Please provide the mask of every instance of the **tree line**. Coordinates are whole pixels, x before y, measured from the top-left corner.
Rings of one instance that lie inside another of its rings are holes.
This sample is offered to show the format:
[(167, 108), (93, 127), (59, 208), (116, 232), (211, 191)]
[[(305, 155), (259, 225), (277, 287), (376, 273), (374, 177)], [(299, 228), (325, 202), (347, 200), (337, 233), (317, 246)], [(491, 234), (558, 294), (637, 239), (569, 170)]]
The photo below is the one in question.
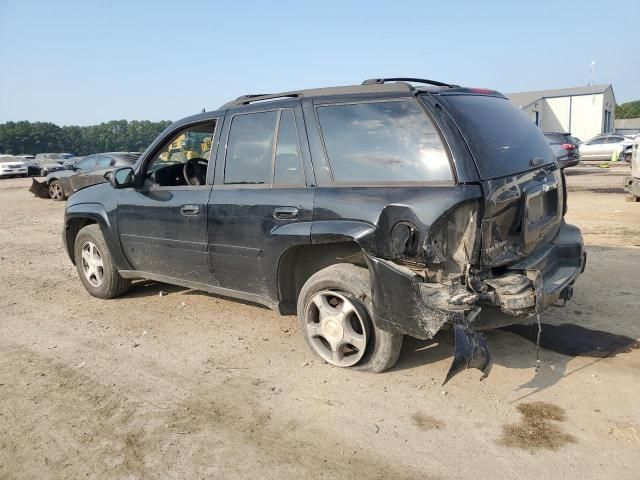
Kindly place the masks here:
[(615, 114), (617, 119), (640, 118), (640, 100), (635, 101), (627, 102), (622, 104), (616, 105), (616, 112)]
[(20, 121), (0, 124), (0, 153), (9, 154), (33, 154), (51, 152), (68, 152), (77, 155), (86, 155), (99, 152), (116, 151), (142, 151), (172, 122), (168, 121), (137, 121), (115, 120), (97, 125), (87, 126), (59, 126), (53, 123)]

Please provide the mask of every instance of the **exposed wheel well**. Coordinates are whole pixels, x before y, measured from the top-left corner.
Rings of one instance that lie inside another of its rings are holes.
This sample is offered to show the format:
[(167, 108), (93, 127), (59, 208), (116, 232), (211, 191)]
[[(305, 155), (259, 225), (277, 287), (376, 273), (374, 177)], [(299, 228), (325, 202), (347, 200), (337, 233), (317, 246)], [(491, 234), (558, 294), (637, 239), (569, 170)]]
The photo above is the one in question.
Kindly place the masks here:
[(71, 261), (75, 264), (75, 259), (73, 253), (75, 244), (75, 240), (79, 231), (86, 226), (91, 224), (95, 224), (98, 222), (96, 220), (88, 218), (72, 218), (69, 222), (67, 226), (65, 231), (68, 250)]
[(341, 242), (328, 244), (308, 245), (293, 247), (286, 251), (280, 259), (278, 266), (278, 288), (281, 314), (295, 314), (299, 292), (306, 281), (315, 273), (331, 265), (339, 263), (352, 263), (367, 268), (366, 262), (361, 247), (355, 242)]

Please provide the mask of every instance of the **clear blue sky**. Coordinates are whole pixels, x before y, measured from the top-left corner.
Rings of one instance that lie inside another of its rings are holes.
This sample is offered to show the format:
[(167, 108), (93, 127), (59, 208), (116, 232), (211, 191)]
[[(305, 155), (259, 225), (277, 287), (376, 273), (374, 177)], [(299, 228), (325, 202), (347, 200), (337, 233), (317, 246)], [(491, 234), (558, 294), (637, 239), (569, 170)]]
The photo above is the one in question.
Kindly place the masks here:
[(240, 94), (358, 83), (366, 78), (384, 76), (419, 76), (470, 86), (490, 87), (505, 92), (576, 86), (589, 83), (591, 60), (596, 59), (596, 83), (612, 83), (618, 103), (640, 98), (640, 0), (600, 1), (417, 2), (345, 1), (196, 1), (0, 0), (0, 123), (9, 120), (51, 121), (63, 125), (87, 125), (115, 119), (175, 119), (198, 112), (204, 107), (209, 110)]

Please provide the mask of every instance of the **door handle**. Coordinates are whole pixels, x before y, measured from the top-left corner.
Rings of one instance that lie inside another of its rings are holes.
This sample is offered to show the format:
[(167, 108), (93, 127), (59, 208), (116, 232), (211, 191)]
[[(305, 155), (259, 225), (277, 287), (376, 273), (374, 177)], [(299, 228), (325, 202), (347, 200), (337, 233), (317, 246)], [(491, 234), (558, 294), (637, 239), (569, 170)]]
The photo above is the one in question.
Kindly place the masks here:
[(181, 214), (184, 216), (196, 216), (200, 214), (200, 207), (197, 205), (183, 205), (180, 210)]
[(299, 214), (298, 208), (294, 207), (279, 207), (275, 209), (273, 214), (274, 218), (283, 220), (292, 219), (296, 219)]

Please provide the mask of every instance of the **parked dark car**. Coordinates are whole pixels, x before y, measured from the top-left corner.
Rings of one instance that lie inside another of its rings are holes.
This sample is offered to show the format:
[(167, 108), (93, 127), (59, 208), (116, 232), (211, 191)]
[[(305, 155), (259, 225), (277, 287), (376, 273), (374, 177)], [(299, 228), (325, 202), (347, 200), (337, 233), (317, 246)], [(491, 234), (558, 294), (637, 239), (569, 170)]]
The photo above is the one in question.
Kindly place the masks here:
[(85, 188), (69, 198), (65, 213), (64, 244), (88, 293), (105, 300), (126, 293), (132, 279), (145, 278), (234, 297), (265, 305), (284, 314), (297, 314), (302, 335), (312, 351), (329, 364), (379, 372), (396, 364), (404, 334), (426, 340), (445, 327), (455, 332), (454, 361), (445, 381), (464, 368), (475, 367), (487, 374), (492, 364), (486, 342), (478, 331), (523, 321), (543, 311), (548, 305), (571, 298), (575, 281), (587, 262), (579, 229), (565, 223), (566, 188), (552, 151), (539, 129), (500, 93), (424, 80), (394, 78), (370, 80), (361, 85), (239, 97), (217, 110), (189, 117), (171, 125), (149, 146), (135, 166), (113, 170), (109, 183)]
[(38, 182), (33, 178), (31, 190), (34, 195), (59, 201), (64, 200), (79, 189), (107, 181), (106, 175), (115, 168), (133, 165), (140, 155), (136, 152), (110, 152), (90, 155), (71, 166), (71, 169), (62, 169), (48, 174), (44, 182)]
[(65, 168), (62, 164), (66, 158), (62, 154), (56, 153), (41, 153), (36, 155), (34, 159), (28, 162), (28, 174), (31, 176), (45, 176), (52, 172), (62, 170)]
[(553, 151), (557, 161), (561, 168), (571, 167), (579, 164), (580, 160), (579, 144), (579, 140), (574, 137), (569, 133), (565, 132), (544, 132), (545, 137)]

